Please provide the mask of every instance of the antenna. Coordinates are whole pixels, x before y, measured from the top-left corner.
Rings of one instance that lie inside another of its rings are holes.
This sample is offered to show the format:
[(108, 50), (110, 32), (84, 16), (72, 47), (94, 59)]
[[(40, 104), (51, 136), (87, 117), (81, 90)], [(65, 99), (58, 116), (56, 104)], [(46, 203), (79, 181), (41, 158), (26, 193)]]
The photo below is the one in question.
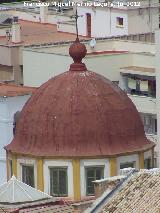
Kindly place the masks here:
[(94, 37), (92, 40), (90, 40), (89, 44), (91, 48), (94, 48), (96, 44), (96, 41)]

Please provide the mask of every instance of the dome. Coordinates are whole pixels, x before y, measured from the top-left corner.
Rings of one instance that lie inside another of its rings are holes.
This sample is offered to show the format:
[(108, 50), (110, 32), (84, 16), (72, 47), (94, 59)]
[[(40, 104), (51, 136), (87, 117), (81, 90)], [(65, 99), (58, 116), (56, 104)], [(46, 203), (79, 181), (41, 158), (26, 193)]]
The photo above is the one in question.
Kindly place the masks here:
[[(143, 151), (147, 150), (154, 146), (146, 137), (144, 132), (143, 125), (138, 112), (132, 102), (125, 93), (120, 88), (104, 77), (94, 72), (88, 71), (85, 66), (81, 61), (85, 54), (86, 50), (82, 44), (81, 48), (80, 61), (77, 55), (77, 47), (75, 44), (70, 46), (70, 54), (74, 59), (74, 63), (70, 66), (70, 70), (51, 79), (42, 85), (31, 97), (25, 105), (22, 111), (16, 127), (16, 133), (14, 139), (6, 148), (6, 150), (16, 153), (38, 156), (49, 157), (73, 157), (110, 156)], [(74, 58), (74, 52), (76, 52), (76, 57)]]

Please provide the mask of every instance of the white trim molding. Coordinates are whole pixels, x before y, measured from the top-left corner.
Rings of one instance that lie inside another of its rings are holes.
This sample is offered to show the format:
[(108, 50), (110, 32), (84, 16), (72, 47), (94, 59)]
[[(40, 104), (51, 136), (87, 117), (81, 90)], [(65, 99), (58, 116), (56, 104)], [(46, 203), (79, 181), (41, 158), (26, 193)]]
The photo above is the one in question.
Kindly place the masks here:
[(35, 188), (37, 188), (37, 161), (35, 159), (27, 158), (23, 158), (25, 157), (21, 158), (19, 158), (21, 157), (17, 158), (17, 180), (18, 178), (21, 182), (22, 180), (22, 165), (30, 165), (34, 166), (34, 178)]
[(138, 154), (132, 154), (134, 155), (122, 156), (118, 157), (117, 160), (117, 174), (120, 174), (120, 164), (124, 163), (128, 163), (135, 162), (135, 169), (139, 169), (139, 158)]
[(89, 167), (100, 166), (104, 166), (104, 178), (110, 177), (109, 176), (109, 160), (107, 159), (93, 159), (87, 160), (89, 159), (83, 159), (85, 160), (81, 160), (80, 163), (80, 176), (81, 192), (81, 197), (85, 197), (86, 195), (86, 184), (85, 171), (85, 167), (91, 166)]
[(68, 183), (67, 186), (68, 184), (68, 197), (72, 198), (74, 197), (74, 193), (73, 178), (73, 171), (72, 160), (67, 160), (68, 159), (64, 160), (44, 160), (43, 168), (44, 178), (44, 192), (48, 194), (50, 194), (50, 176), (49, 167), (67, 167), (67, 174), (68, 178), (67, 176)]

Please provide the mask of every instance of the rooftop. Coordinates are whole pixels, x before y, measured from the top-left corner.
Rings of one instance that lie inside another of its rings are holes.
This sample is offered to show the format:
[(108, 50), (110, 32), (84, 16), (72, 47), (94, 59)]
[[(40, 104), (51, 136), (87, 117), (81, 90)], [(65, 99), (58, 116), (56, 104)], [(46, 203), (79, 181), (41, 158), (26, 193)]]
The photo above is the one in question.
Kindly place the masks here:
[(151, 75), (155, 76), (155, 68), (144, 67), (134, 66), (129, 66), (127, 67), (123, 67), (119, 69), (121, 69), (121, 73), (136, 74), (147, 75), (151, 76), (149, 75), (153, 76)]
[(23, 213), (32, 212), (36, 213), (47, 212), (57, 213), (57, 212), (61, 213), (65, 212), (66, 213), (71, 213), (73, 212), (73, 208), (70, 202), (68, 201), (59, 200), (56, 198), (52, 197), (47, 194), (29, 186), (21, 181), (17, 180), (15, 176), (12, 176), (12, 177), (9, 181), (5, 183), (0, 186), (0, 213), (2, 212), (11, 213), (16, 212)]
[(22, 207), (16, 206), (12, 208), (8, 208), (3, 206), (2, 208), (0, 205), (0, 213), (11, 213), (15, 212), (24, 213), (46, 213), (44, 212), (49, 213), (74, 213), (73, 207), (70, 205), (65, 204), (47, 203), (47, 202), (43, 204), (44, 203), (39, 202), (38, 203), (34, 203), (36, 204), (35, 206), (31, 205), (26, 206)]
[(135, 66), (131, 66), (127, 67), (123, 67), (122, 69), (129, 70), (133, 70), (139, 72), (137, 71), (148, 72), (154, 73), (155, 72), (155, 68), (139, 67)]
[(10, 97), (19, 96), (32, 94), (35, 90), (36, 88), (24, 86), (19, 86), (10, 84), (6, 84), (0, 83), (0, 96), (3, 97)]
[(110, 54), (108, 55), (114, 54), (118, 54), (127, 53), (127, 51), (113, 50), (108, 50), (104, 51), (96, 51), (87, 53), (87, 57), (88, 56), (92, 55), (90, 56), (97, 55), (101, 55)]
[(12, 177), (9, 181), (5, 183), (0, 186), (0, 204), (5, 203), (12, 204), (16, 203), (20, 203), (31, 202), (44, 199), (48, 199), (52, 197), (47, 194), (37, 190), (18, 180), (17, 180), (15, 176), (12, 176)]
[(106, 204), (102, 212), (109, 213), (111, 212), (118, 213), (120, 212), (127, 213), (132, 211), (141, 213), (142, 212), (146, 212), (155, 213), (160, 211), (160, 195), (159, 197), (160, 191), (160, 170), (156, 169), (158, 170), (142, 170), (133, 176), (120, 191), (113, 196), (111, 200), (107, 203)]
[(144, 212), (155, 213), (159, 212), (160, 208), (160, 169), (153, 168), (155, 169), (146, 170), (148, 169), (142, 169), (139, 171), (134, 170), (127, 175), (126, 178), (122, 179), (112, 190), (113, 191), (107, 191), (107, 190), (94, 202), (92, 206), (85, 211), (85, 213), (92, 213), (96, 212), (109, 213), (117, 213), (124, 212), (122, 213), (135, 212), (141, 213)]
[[(27, 45), (38, 44), (54, 42), (61, 41), (68, 41), (75, 40), (75, 35), (70, 33), (66, 33), (60, 32), (57, 31), (57, 27), (56, 25), (48, 24), (44, 24), (33, 22), (26, 21), (22, 20), (19, 20), (21, 27), (21, 37), (23, 42), (22, 44), (26, 46)], [(10, 41), (7, 45), (7, 39), (4, 37), (0, 37), (0, 44), (4, 45), (15, 46), (15, 44), (11, 42)], [(81, 35), (80, 38), (83, 38)]]

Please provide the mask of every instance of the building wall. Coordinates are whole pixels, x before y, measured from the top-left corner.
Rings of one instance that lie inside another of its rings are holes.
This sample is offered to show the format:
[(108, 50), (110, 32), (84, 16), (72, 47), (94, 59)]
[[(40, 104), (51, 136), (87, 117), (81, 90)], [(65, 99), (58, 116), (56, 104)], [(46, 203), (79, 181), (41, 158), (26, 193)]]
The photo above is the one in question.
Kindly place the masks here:
[[(92, 37), (102, 37), (120, 35), (134, 34), (152, 32), (159, 27), (159, 8), (157, 7), (151, 7), (149, 10), (149, 6), (145, 8), (139, 8), (127, 10), (123, 10), (112, 8), (104, 8), (96, 7), (98, 8), (86, 7), (78, 7), (78, 14), (83, 15), (83, 17), (79, 18), (78, 22), (79, 28), (79, 33), (82, 35), (87, 35), (86, 13), (90, 13), (91, 14), (92, 26)], [(116, 26), (116, 17), (120, 17), (124, 18), (124, 25), (122, 28)]]
[(37, 53), (30, 51), (24, 51), (23, 58), (23, 73), (24, 85), (31, 86), (31, 85), (36, 87), (41, 85), (43, 83), (50, 79), (50, 78), (55, 76), (68, 70), (69, 70), (69, 66), (72, 62), (72, 60), (69, 56), (65, 56), (50, 54)]
[[(35, 52), (28, 50), (24, 50), (23, 55), (23, 71), (24, 85), (29, 86), (39, 86), (51, 78), (59, 74), (68, 70), (72, 60), (69, 56), (65, 55), (45, 53)], [(105, 54), (86, 56), (84, 60), (88, 69), (96, 72), (104, 76), (112, 81), (119, 81), (120, 75), (120, 68), (130, 66), (139, 66), (144, 67), (154, 67), (154, 62), (155, 58), (154, 55), (146, 54), (126, 53), (120, 54)]]
[[(0, 11), (0, 14), (8, 13), (14, 16), (18, 16), (19, 18), (20, 19), (28, 21), (36, 22), (40, 22), (40, 16), (39, 9), (37, 12), (33, 12), (25, 10), (24, 11), (22, 10), (11, 10), (7, 11)], [(66, 21), (71, 20), (70, 16), (66, 14), (67, 15), (61, 14), (57, 15), (56, 13), (52, 15), (50, 11), (48, 14), (47, 12), (46, 18), (46, 22), (50, 24), (57, 24), (57, 21)]]
[(153, 32), (154, 30), (159, 28), (159, 9), (158, 7), (156, 8), (147, 8), (139, 9), (129, 10), (128, 13), (128, 32), (129, 34), (142, 33)]
[(30, 96), (28, 95), (24, 96), (10, 97), (6, 98), (0, 97), (0, 138), (0, 172), (0, 184), (4, 183), (6, 180), (6, 153), (4, 149), (4, 146), (8, 145), (11, 141), (13, 138), (13, 121), (14, 115), (17, 111), (21, 111), (22, 108)]
[(138, 111), (138, 112), (145, 113), (156, 114), (156, 99), (151, 97), (144, 96), (132, 95), (128, 94), (128, 96), (132, 101), (135, 105)]
[(57, 31), (60, 32), (61, 32), (76, 33), (76, 29), (75, 24), (74, 24), (67, 22), (68, 23), (64, 22), (59, 22), (57, 25)]
[[(80, 159), (80, 165), (76, 171), (79, 173), (75, 173), (74, 169), (74, 165), (73, 163), (74, 159), (46, 159), (42, 160), (42, 173), (38, 173), (38, 161), (39, 159), (27, 157), (18, 156), (16, 162), (14, 166), (13, 171), (14, 175), (16, 173), (17, 178), (22, 181), (22, 165), (32, 165), (34, 166), (34, 170), (35, 188), (39, 188), (38, 181), (39, 183), (38, 179), (41, 179), (45, 186), (40, 189), (46, 193), (50, 194), (50, 173), (49, 168), (54, 167), (66, 167), (67, 169), (68, 193), (68, 197), (74, 199), (75, 199), (75, 193), (78, 189), (79, 199), (84, 199), (86, 196), (86, 177), (85, 168), (88, 167), (103, 166), (104, 168), (104, 178), (110, 177), (111, 176), (111, 170), (112, 172), (115, 168), (115, 174), (113, 175), (118, 175), (120, 171), (120, 164), (123, 163), (135, 162), (135, 168), (137, 169), (144, 168), (144, 160), (152, 157), (152, 151), (150, 150), (140, 154), (142, 154), (143, 155), (137, 154), (132, 154), (124, 156), (115, 157), (115, 164), (114, 166), (111, 162), (113, 158), (96, 159)], [(13, 156), (10, 155), (9, 158), (13, 160)], [(77, 188), (77, 183), (78, 185), (79, 188)], [(75, 179), (77, 180), (75, 184)]]
[[(123, 10), (112, 9), (111, 12), (111, 36), (122, 35), (127, 35), (128, 33), (128, 16), (127, 11)], [(117, 19), (118, 17), (123, 18), (123, 27), (121, 27), (117, 26)]]
[(11, 28), (9, 27), (4, 26), (6, 27), (0, 27), (0, 37), (6, 37), (6, 31), (11, 31)]
[[(128, 34), (128, 23), (127, 12), (124, 10), (120, 10), (108, 8), (102, 8), (98, 7), (94, 9), (91, 8), (93, 7), (78, 7), (78, 13), (81, 17), (78, 20), (79, 35), (87, 36), (87, 21), (86, 14), (89, 13), (91, 14), (91, 37), (103, 37), (119, 35), (123, 35)], [(116, 19), (117, 17), (121, 17), (124, 18), (124, 26), (122, 27), (117, 27)]]
[(0, 45), (0, 64), (3, 65), (12, 66), (11, 57), (11, 48), (7, 47), (3, 45)]
[(104, 166), (104, 178), (109, 177), (110, 175), (110, 171), (109, 173), (110, 169), (109, 160), (107, 159), (88, 159), (90, 160), (85, 159), (83, 160), (81, 160), (80, 163), (80, 172), (81, 176), (80, 178), (81, 192), (81, 196), (82, 198), (86, 196), (86, 187), (85, 172), (85, 167), (91, 166), (89, 167), (98, 166)]
[(13, 67), (11, 66), (0, 65), (0, 77), (1, 81), (6, 80), (13, 80)]
[[(146, 52), (155, 53), (155, 44), (142, 42), (136, 41), (127, 40), (109, 39), (103, 39), (105, 40), (100, 40), (96, 41), (96, 45), (92, 49), (89, 44), (91, 42), (89, 41), (85, 42), (86, 47), (87, 49), (87, 53), (95, 52), (110, 51), (128, 51), (137, 53), (138, 52)], [(70, 44), (69, 45), (63, 44), (65, 45), (58, 44), (60, 45), (53, 45), (55, 46), (48, 45), (48, 47), (40, 47), (37, 49), (35, 51), (39, 52), (53, 53), (58, 54), (68, 55), (69, 48)], [(33, 50), (33, 51), (35, 50), (34, 49), (30, 49)]]
[(119, 81), (119, 74), (120, 76), (119, 68), (125, 66), (123, 67), (128, 66), (131, 64), (132, 64), (132, 56), (127, 54), (114, 54), (116, 55), (109, 54), (111, 55), (102, 55), (98, 56), (86, 57), (85, 60), (84, 60), (88, 69), (96, 72), (104, 76), (110, 80), (113, 81)]
[(131, 162), (135, 162), (135, 168), (138, 169), (139, 169), (139, 159), (138, 154), (133, 154), (135, 155), (122, 156), (118, 157), (117, 160), (117, 174), (120, 174), (120, 164), (122, 163)]
[(0, 64), (3, 65), (10, 66), (19, 65), (20, 63), (20, 50), (19, 46), (14, 47), (10, 48), (10, 47), (4, 45), (0, 45)]
[(155, 68), (155, 55), (148, 53), (144, 53), (136, 54), (137, 53), (133, 54), (132, 63), (133, 64), (135, 64), (135, 66), (144, 67), (151, 68)]
[(68, 179), (67, 177), (68, 183), (68, 195), (71, 199), (72, 198), (74, 197), (74, 193), (73, 178), (73, 173), (72, 160), (70, 159), (66, 160), (46, 160), (45, 159), (43, 168), (44, 172), (44, 192), (48, 193), (49, 195), (50, 193), (50, 178), (49, 167), (66, 167), (68, 168), (67, 172), (68, 170)]
[(18, 157), (17, 162), (17, 180), (18, 178), (21, 182), (22, 180), (22, 165), (33, 165), (34, 167), (34, 178), (35, 188), (37, 188), (37, 163), (36, 159), (24, 157)]
[[(34, 53), (35, 52), (24, 51), (24, 58), (23, 63), (24, 61), (23, 71), (24, 81), (24, 85), (29, 86), (39, 86), (43, 83), (50, 79), (50, 78), (68, 70), (69, 70), (69, 67), (72, 62), (72, 60), (69, 56), (65, 56), (52, 54)], [(129, 55), (125, 54), (119, 54), (115, 55), (107, 55), (109, 56), (104, 55), (91, 57), (86, 57), (84, 60), (88, 69), (96, 72), (110, 79), (110, 80), (117, 81), (119, 80), (119, 68), (125, 66), (129, 66), (131, 63), (131, 58)], [(101, 64), (101, 67), (98, 66)], [(57, 69), (58, 66), (58, 71)]]
[[(157, 147), (156, 145), (158, 159), (157, 160), (157, 166), (160, 167), (160, 83), (156, 83), (156, 97), (157, 109), (156, 107), (157, 111)], [(155, 62), (157, 63), (155, 63), (156, 69), (156, 82), (159, 82), (160, 80), (160, 62), (159, 64), (160, 58), (160, 30), (157, 30), (155, 35), (156, 41), (156, 55), (155, 59), (156, 58)]]

